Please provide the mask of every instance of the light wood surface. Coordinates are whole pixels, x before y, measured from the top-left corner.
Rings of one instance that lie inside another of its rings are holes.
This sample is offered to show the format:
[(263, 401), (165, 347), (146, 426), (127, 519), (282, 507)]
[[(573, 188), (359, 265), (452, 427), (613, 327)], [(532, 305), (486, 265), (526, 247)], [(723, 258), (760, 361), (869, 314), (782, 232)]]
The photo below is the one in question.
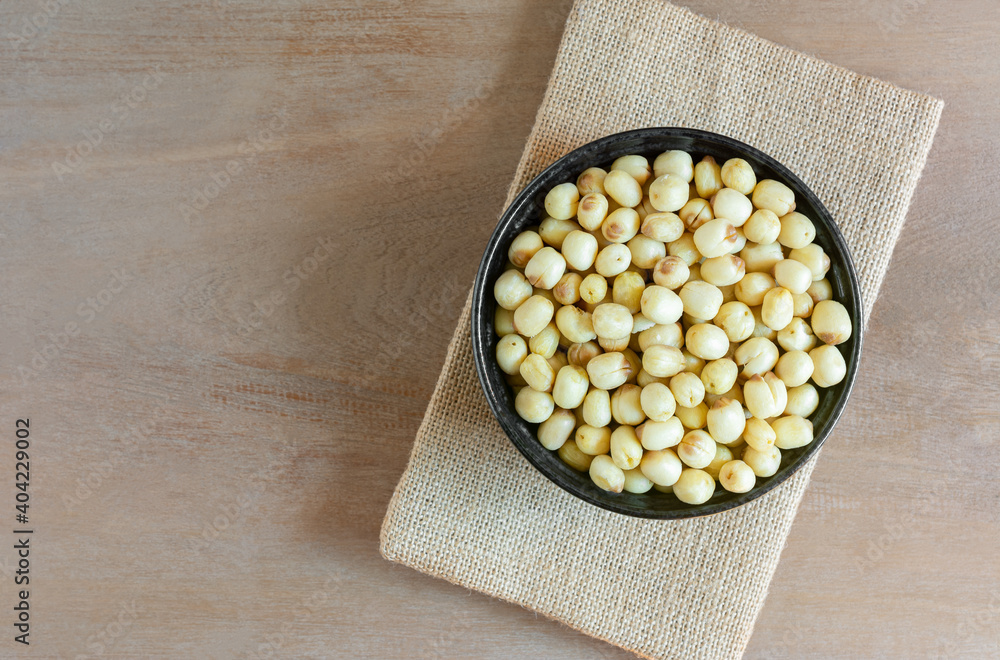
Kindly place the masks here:
[[(43, 3), (16, 1), (0, 5), (0, 428), (2, 585), (0, 657), (103, 657), (626, 658), (632, 656), (528, 612), (383, 561), (377, 551), (379, 524), (435, 383), (451, 333), (543, 93), (570, 3), (521, 0), (356, 1), (52, 2), (45, 17)], [(691, 9), (866, 74), (938, 96), (947, 103), (936, 141), (868, 330), (863, 368), (849, 408), (818, 463), (746, 658), (1000, 657), (1000, 510), (995, 477), (1000, 471), (1000, 313), (998, 208), (1000, 5), (986, 0), (952, 3), (911, 0), (833, 3), (691, 0)], [(18, 417), (31, 417), (32, 628), (30, 649), (13, 643), (13, 433)]]

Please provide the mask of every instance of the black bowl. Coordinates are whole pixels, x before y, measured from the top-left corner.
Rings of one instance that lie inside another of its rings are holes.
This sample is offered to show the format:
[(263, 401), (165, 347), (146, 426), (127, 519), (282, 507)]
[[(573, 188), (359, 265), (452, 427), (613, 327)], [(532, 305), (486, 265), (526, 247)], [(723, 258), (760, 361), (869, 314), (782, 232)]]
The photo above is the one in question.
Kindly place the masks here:
[[(687, 128), (645, 128), (607, 136), (578, 148), (556, 161), (525, 187), (505, 211), (489, 241), (475, 280), (472, 309), (472, 347), (478, 375), (490, 408), (515, 446), (541, 473), (562, 488), (585, 501), (605, 509), (630, 516), (659, 519), (678, 519), (718, 513), (755, 500), (788, 478), (819, 450), (841, 415), (855, 382), (861, 353), (863, 328), (861, 290), (848, 247), (830, 213), (797, 176), (770, 156), (746, 144), (722, 135)], [(710, 500), (698, 506), (681, 503), (675, 496), (653, 490), (645, 494), (611, 493), (597, 487), (586, 473), (578, 472), (561, 461), (556, 452), (545, 449), (535, 437), (537, 425), (523, 421), (514, 410), (513, 396), (495, 359), (497, 337), (493, 327), (495, 303), (492, 286), (505, 267), (508, 249), (515, 236), (529, 226), (538, 224), (544, 215), (544, 197), (557, 183), (574, 182), (581, 171), (594, 165), (607, 169), (618, 156), (640, 154), (652, 160), (665, 150), (686, 150), (697, 160), (709, 154), (720, 163), (737, 156), (751, 163), (759, 179), (770, 178), (786, 183), (796, 194), (796, 210), (811, 218), (816, 228), (815, 242), (823, 247), (832, 262), (827, 278), (832, 284), (835, 299), (845, 304), (853, 323), (852, 337), (839, 347), (847, 364), (847, 375), (836, 387), (818, 389), (821, 401), (811, 417), (815, 436), (813, 442), (802, 448), (782, 451), (782, 463), (775, 475), (759, 480), (749, 493), (734, 494), (718, 487)]]

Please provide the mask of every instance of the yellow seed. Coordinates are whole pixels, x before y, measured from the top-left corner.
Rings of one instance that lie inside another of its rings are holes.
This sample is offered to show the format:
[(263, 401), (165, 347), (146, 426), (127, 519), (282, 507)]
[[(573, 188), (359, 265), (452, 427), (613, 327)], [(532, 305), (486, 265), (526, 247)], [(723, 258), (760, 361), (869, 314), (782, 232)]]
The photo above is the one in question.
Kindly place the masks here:
[(607, 294), (608, 290), (607, 280), (601, 275), (596, 273), (592, 273), (584, 277), (580, 284), (580, 298), (588, 303), (594, 304), (598, 304), (603, 301)]
[(776, 438), (776, 434), (766, 420), (755, 417), (751, 417), (746, 422), (743, 438), (750, 447), (763, 452), (769, 450), (774, 444)]
[(562, 248), (563, 241), (567, 235), (573, 231), (582, 230), (582, 227), (577, 223), (571, 220), (561, 220), (553, 218), (546, 218), (539, 224), (538, 233), (546, 244), (558, 250)]
[(742, 342), (751, 336), (755, 328), (755, 321), (750, 307), (740, 301), (731, 301), (722, 304), (718, 312), (713, 318), (713, 323), (721, 328), (726, 334), (730, 342)]
[(604, 194), (604, 188), (603, 184), (604, 180), (607, 175), (606, 171), (597, 167), (592, 167), (583, 171), (577, 179), (577, 186), (579, 194), (582, 196), (593, 193), (597, 193)]
[(599, 487), (610, 492), (620, 493), (624, 488), (624, 482), (625, 480), (623, 471), (615, 465), (611, 457), (606, 455), (601, 455), (595, 457), (590, 466), (589, 473), (593, 482)]
[(746, 160), (739, 158), (734, 158), (726, 161), (721, 168), (721, 178), (725, 186), (735, 190), (744, 195), (750, 195), (757, 183), (756, 176), (752, 167)]
[(555, 248), (548, 246), (538, 251), (529, 261), (525, 268), (525, 277), (532, 286), (544, 289), (550, 289), (554, 287), (565, 273), (566, 265), (565, 259)]
[(683, 309), (682, 298), (668, 288), (653, 284), (644, 288), (640, 298), (640, 305), (643, 316), (657, 324), (672, 324), (680, 319)]
[(624, 425), (637, 426), (645, 421), (646, 415), (641, 405), (641, 397), (642, 387), (627, 383), (616, 389), (611, 398), (612, 415), (616, 422)]
[(850, 316), (844, 305), (839, 302), (831, 300), (824, 300), (816, 303), (811, 320), (811, 327), (817, 338), (829, 345), (838, 345), (848, 340), (852, 333), (852, 325)]
[(582, 410), (583, 419), (587, 425), (597, 428), (602, 428), (608, 426), (612, 419), (611, 399), (609, 393), (605, 390), (595, 388), (591, 388), (584, 399)]
[(675, 290), (687, 282), (690, 272), (688, 265), (680, 257), (674, 256), (667, 256), (657, 262), (653, 268), (652, 277), (655, 284), (673, 290)]
[(737, 493), (745, 493), (751, 491), (755, 484), (756, 476), (753, 470), (748, 464), (741, 460), (735, 460), (727, 462), (723, 465), (719, 472), (719, 481), (723, 488), (730, 492)]
[(632, 262), (636, 267), (644, 269), (651, 268), (661, 259), (666, 256), (666, 247), (662, 241), (652, 239), (642, 234), (638, 234), (630, 239), (627, 244), (632, 257)]
[(590, 360), (603, 352), (599, 345), (592, 341), (571, 344), (568, 349), (567, 354), (568, 363), (579, 366), (586, 367)]
[(685, 432), (683, 425), (680, 419), (676, 417), (671, 417), (663, 421), (657, 421), (649, 420), (637, 428), (637, 435), (646, 450), (660, 450), (675, 446), (679, 444)]
[(689, 183), (692, 181), (694, 174), (694, 166), (692, 158), (688, 153), (678, 150), (672, 150), (660, 154), (655, 160), (653, 164), (653, 173), (656, 178), (660, 177), (666, 174), (672, 174), (680, 178)]
[(698, 196), (707, 199), (723, 188), (724, 184), (721, 177), (721, 168), (712, 156), (706, 156), (694, 167), (694, 182), (697, 190)]
[(715, 455), (711, 463), (703, 469), (708, 475), (717, 481), (722, 467), (727, 462), (732, 461), (734, 457), (732, 452), (729, 447), (716, 443), (716, 448)]
[(777, 262), (773, 268), (773, 275), (775, 280), (778, 285), (787, 289), (794, 294), (804, 294), (812, 283), (812, 274), (808, 267), (798, 261), (791, 259), (783, 259)]
[(506, 309), (497, 305), (494, 312), (494, 329), (497, 335), (501, 337), (505, 335), (516, 333), (513, 323), (513, 311)]
[(496, 348), (496, 357), (498, 364), (503, 372), (508, 375), (519, 374), (521, 365), (528, 355), (528, 348), (526, 343), (523, 338), (515, 334), (509, 334), (499, 339)]
[(753, 212), (753, 205), (746, 195), (737, 190), (730, 188), (723, 188), (714, 194), (711, 201), (714, 218), (724, 218), (736, 227), (742, 227)]
[(693, 239), (696, 248), (701, 255), (708, 258), (721, 256), (728, 253), (736, 244), (738, 237), (735, 226), (727, 219), (717, 217), (705, 223), (694, 232)]
[(742, 302), (750, 307), (758, 306), (763, 304), (767, 292), (774, 288), (775, 283), (772, 277), (766, 273), (758, 272), (747, 272), (743, 279), (736, 283), (734, 289), (734, 293), (738, 301)]
[(762, 377), (774, 368), (779, 358), (779, 352), (774, 343), (763, 337), (752, 337), (739, 346), (734, 353), (734, 360), (737, 365), (743, 368), (743, 375), (748, 378), (756, 375)]
[(773, 330), (779, 331), (788, 325), (793, 318), (794, 304), (792, 294), (789, 290), (779, 286), (768, 290), (763, 299), (761, 313), (762, 319), (767, 326)]
[(628, 173), (622, 170), (613, 170), (607, 174), (603, 182), (606, 194), (622, 207), (632, 208), (640, 204), (643, 196), (640, 184)]
[(701, 323), (690, 326), (685, 336), (685, 345), (692, 354), (704, 360), (714, 360), (724, 357), (730, 348), (729, 338), (721, 328), (708, 323)]
[(805, 384), (811, 376), (814, 369), (813, 361), (805, 351), (788, 351), (780, 357), (775, 367), (775, 373), (785, 384), (788, 389)]
[(747, 408), (754, 417), (766, 419), (781, 415), (787, 403), (787, 391), (783, 382), (775, 376), (771, 371), (762, 377), (758, 375), (751, 377), (744, 386), (743, 391)]
[(615, 277), (612, 292), (612, 296), (613, 302), (626, 308), (633, 315), (639, 312), (641, 308), (641, 299), (645, 286), (645, 282), (642, 276), (637, 273), (631, 271), (627, 271)]
[(682, 228), (686, 228), (690, 231), (693, 232), (706, 222), (710, 220), (714, 219), (711, 203), (707, 200), (697, 197), (688, 201), (681, 209), (678, 214), (683, 223)]
[(683, 407), (691, 408), (696, 406), (704, 401), (705, 393), (705, 388), (700, 378), (695, 374), (688, 372), (682, 372), (673, 376), (670, 381), (670, 390), (677, 404)]
[(552, 358), (558, 349), (562, 338), (554, 322), (550, 322), (543, 330), (531, 338), (528, 342), (529, 350), (533, 353), (541, 355), (545, 359)]
[(651, 178), (652, 170), (647, 159), (640, 155), (628, 155), (617, 158), (612, 165), (611, 170), (622, 170), (630, 174), (642, 187)]
[(622, 470), (630, 470), (638, 467), (643, 456), (643, 448), (632, 426), (623, 425), (618, 427), (612, 432), (610, 444), (611, 457), (615, 465)]
[(681, 348), (684, 344), (684, 338), (680, 323), (671, 323), (667, 324), (658, 324), (650, 328), (639, 333), (639, 342), (640, 350), (644, 352), (648, 350), (651, 346), (659, 344)]
[(813, 422), (796, 415), (788, 415), (777, 419), (771, 424), (776, 436), (774, 446), (780, 449), (794, 449), (810, 444), (813, 439)]
[(596, 339), (597, 335), (593, 327), (591, 315), (580, 308), (570, 305), (564, 305), (555, 313), (555, 322), (559, 331), (566, 340), (573, 343), (583, 343)]
[(640, 395), (640, 404), (643, 411), (648, 418), (655, 422), (665, 422), (673, 416), (676, 408), (676, 403), (670, 388), (661, 383), (655, 382), (643, 386)]
[(613, 390), (626, 382), (633, 373), (633, 368), (630, 362), (623, 353), (617, 351), (602, 354), (595, 357), (589, 361), (586, 368), (591, 382), (597, 388), (608, 390)]
[(812, 376), (813, 382), (820, 387), (830, 387), (841, 382), (846, 375), (846, 363), (841, 353), (835, 346), (824, 345), (810, 350), (809, 355), (814, 364), (814, 370)]
[(718, 287), (735, 285), (745, 276), (745, 263), (741, 258), (731, 254), (727, 254), (722, 256), (706, 259), (701, 265), (700, 273), (704, 281)]
[(743, 229), (747, 240), (759, 244), (768, 244), (776, 242), (780, 233), (781, 226), (779, 218), (774, 212), (767, 209), (759, 209), (754, 212), (743, 226)]
[(581, 406), (588, 391), (589, 381), (585, 368), (577, 365), (565, 365), (556, 374), (552, 390), (554, 402), (557, 406), (571, 410)]
[(524, 268), (527, 263), (534, 254), (544, 246), (543, 242), (539, 234), (533, 231), (524, 231), (515, 238), (508, 250), (508, 257), (513, 264), (519, 268)]
[(742, 405), (737, 401), (723, 396), (714, 403), (707, 413), (707, 426), (709, 434), (716, 442), (726, 445), (734, 444), (739, 440), (745, 429), (746, 419)]
[(553, 218), (563, 220), (571, 218), (576, 214), (579, 197), (579, 191), (576, 185), (569, 183), (564, 183), (556, 186), (549, 191), (545, 198), (544, 206), (547, 214)]
[(775, 265), (784, 259), (781, 243), (775, 242), (764, 244), (748, 243), (740, 252), (740, 256), (744, 260), (747, 273), (756, 272), (771, 273)]
[(765, 179), (758, 182), (752, 193), (752, 202), (754, 207), (771, 211), (779, 217), (784, 216), (795, 209), (795, 200), (793, 191), (781, 182), (769, 179)]
[(655, 179), (650, 186), (649, 191), (650, 202), (655, 209), (662, 212), (677, 212), (688, 202), (689, 194), (689, 187), (687, 182), (674, 174), (666, 174)]
[(672, 449), (664, 448), (659, 450), (647, 451), (642, 458), (640, 464), (640, 470), (650, 481), (659, 486), (671, 486), (676, 483), (682, 472), (683, 466), (676, 453)]
[(573, 433), (576, 423), (576, 418), (572, 411), (559, 408), (555, 410), (550, 417), (539, 425), (537, 432), (537, 439), (547, 450), (554, 451), (563, 446)]
[(787, 393), (788, 401), (785, 412), (803, 417), (808, 417), (814, 413), (818, 407), (819, 401), (818, 392), (813, 384), (808, 383), (789, 389)]
[(705, 281), (689, 281), (680, 290), (679, 297), (683, 305), (683, 312), (698, 319), (711, 320), (718, 314), (723, 302), (723, 296), (718, 287)]
[(781, 451), (776, 447), (771, 447), (765, 450), (758, 450), (748, 445), (743, 452), (742, 459), (752, 470), (757, 477), (764, 478), (772, 476), (776, 473), (780, 466), (781, 460)]
[(554, 409), (554, 403), (551, 395), (546, 392), (542, 392), (526, 387), (518, 392), (515, 398), (515, 410), (524, 420), (530, 423), (540, 423), (548, 419)]
[(804, 247), (791, 250), (789, 254), (789, 259), (797, 261), (806, 266), (809, 270), (813, 281), (821, 280), (825, 277), (831, 266), (830, 258), (818, 244), (810, 243)]
[(543, 330), (553, 318), (554, 312), (554, 305), (549, 299), (539, 295), (532, 295), (514, 311), (513, 323), (518, 333), (526, 337), (533, 337)]
[(653, 482), (643, 475), (640, 469), (637, 468), (624, 471), (624, 491), (626, 492), (639, 494), (648, 492), (654, 486)]
[(559, 458), (565, 463), (574, 469), (581, 472), (587, 472), (593, 459), (594, 458), (580, 451), (574, 440), (570, 439), (565, 442), (557, 451)]
[(673, 486), (673, 494), (681, 501), (687, 504), (696, 505), (702, 504), (711, 499), (715, 489), (715, 480), (704, 470), (688, 468), (683, 470), (677, 481)]
[(527, 356), (520, 366), (519, 371), (520, 374), (531, 388), (541, 392), (551, 392), (555, 378), (555, 372), (546, 359), (540, 355), (532, 353)]
[(583, 453), (594, 456), (602, 454), (607, 454), (610, 449), (610, 443), (612, 430), (607, 427), (593, 427), (585, 424), (580, 426), (576, 429), (574, 438), (577, 445)]
[(708, 407), (704, 402), (692, 408), (685, 408), (679, 405), (675, 411), (675, 415), (686, 429), (693, 430), (701, 429), (705, 427), (707, 423), (707, 417)]
[(795, 351), (795, 350), (808, 352), (815, 347), (817, 340), (807, 322), (800, 318), (793, 318), (791, 322), (783, 329), (777, 333), (777, 342), (785, 351)]
[(728, 358), (722, 358), (708, 362), (700, 372), (700, 378), (704, 386), (706, 394), (722, 395), (729, 391), (736, 383), (738, 372), (738, 368), (734, 361)]
[(631, 263), (631, 252), (626, 245), (620, 244), (612, 244), (600, 250), (594, 265), (597, 273), (605, 277), (613, 277), (626, 271)]
[(599, 338), (616, 339), (628, 338), (632, 329), (632, 315), (628, 308), (622, 305), (614, 303), (604, 303), (597, 306), (592, 316), (592, 322), (594, 330)]
[(669, 377), (679, 373), (684, 367), (684, 359), (680, 350), (672, 346), (654, 345), (648, 347), (642, 355), (642, 368), (652, 376), (661, 377)]
[(689, 268), (692, 274), (691, 280), (695, 271), (694, 265), (704, 257), (698, 250), (695, 244), (693, 234), (685, 232), (680, 238), (667, 244), (667, 249), (668, 255), (680, 257)]
[(814, 240), (816, 233), (813, 223), (804, 215), (794, 211), (780, 217), (781, 229), (777, 240), (783, 246), (794, 249), (803, 248)]
[(532, 286), (521, 272), (516, 270), (508, 270), (500, 275), (494, 285), (494, 295), (497, 302), (504, 309), (514, 311), (526, 300), (532, 295)]
[(625, 243), (637, 234), (639, 230), (641, 222), (637, 212), (631, 208), (620, 208), (610, 213), (601, 226), (601, 232), (604, 237), (612, 243)]

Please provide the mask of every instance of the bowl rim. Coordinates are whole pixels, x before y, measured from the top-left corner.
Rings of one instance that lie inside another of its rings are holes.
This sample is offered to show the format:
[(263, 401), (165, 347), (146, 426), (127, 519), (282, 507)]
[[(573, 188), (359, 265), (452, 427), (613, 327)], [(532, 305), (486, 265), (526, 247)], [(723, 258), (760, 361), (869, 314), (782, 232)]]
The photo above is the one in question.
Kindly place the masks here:
[[(772, 491), (801, 469), (820, 449), (839, 421), (855, 386), (861, 358), (864, 330), (862, 291), (850, 248), (832, 215), (808, 186), (788, 168), (766, 153), (741, 141), (722, 134), (686, 127), (646, 127), (610, 134), (589, 142), (567, 153), (548, 165), (523, 187), (504, 211), (489, 239), (478, 269), (473, 289), (471, 335), (473, 358), (481, 388), (493, 415), (511, 442), (536, 470), (553, 483), (581, 500), (605, 510), (631, 517), (666, 520), (678, 520), (718, 514), (752, 502)], [(491, 382), (486, 371), (486, 354), (490, 352), (488, 335), (493, 331), (491, 326), (486, 330), (477, 320), (487, 297), (486, 273), (488, 265), (495, 257), (502, 239), (534, 199), (543, 180), (554, 170), (569, 162), (575, 162), (601, 150), (609, 143), (625, 140), (643, 140), (650, 137), (700, 140), (737, 150), (767, 165), (808, 200), (823, 226), (824, 231), (845, 257), (844, 265), (853, 295), (853, 303), (848, 309), (854, 325), (855, 340), (847, 364), (847, 373), (842, 395), (834, 405), (825, 428), (785, 472), (770, 477), (767, 483), (737, 497), (712, 504), (693, 505), (689, 508), (671, 511), (658, 511), (621, 503), (610, 502), (595, 496), (571, 483), (565, 483), (556, 478), (521, 443), (513, 426), (500, 411), (510, 412), (500, 389), (506, 388), (506, 382), (498, 385)]]

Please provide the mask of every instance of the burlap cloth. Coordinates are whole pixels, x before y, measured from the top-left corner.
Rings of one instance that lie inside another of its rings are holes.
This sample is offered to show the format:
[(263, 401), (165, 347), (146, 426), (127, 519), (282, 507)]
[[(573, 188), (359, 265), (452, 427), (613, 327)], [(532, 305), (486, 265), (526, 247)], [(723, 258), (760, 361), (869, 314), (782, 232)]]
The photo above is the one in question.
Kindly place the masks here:
[[(381, 553), (388, 559), (539, 612), (590, 635), (650, 658), (739, 658), (748, 641), (815, 461), (809, 463), (779, 488), (751, 504), (706, 518), (670, 522), (635, 519), (604, 511), (574, 498), (548, 481), (516, 451), (490, 413), (477, 380), (470, 347), (470, 304), (467, 300), (406, 469), (391, 501), (381, 532)], [(943, 103), (810, 57), (657, 0), (578, 0), (571, 12), (547, 90), (509, 192), (507, 203), (543, 168), (571, 149), (610, 133), (646, 126), (685, 126), (722, 133), (758, 147), (796, 172), (832, 212), (852, 249), (864, 294), (866, 319), (876, 296), (931, 144)]]

